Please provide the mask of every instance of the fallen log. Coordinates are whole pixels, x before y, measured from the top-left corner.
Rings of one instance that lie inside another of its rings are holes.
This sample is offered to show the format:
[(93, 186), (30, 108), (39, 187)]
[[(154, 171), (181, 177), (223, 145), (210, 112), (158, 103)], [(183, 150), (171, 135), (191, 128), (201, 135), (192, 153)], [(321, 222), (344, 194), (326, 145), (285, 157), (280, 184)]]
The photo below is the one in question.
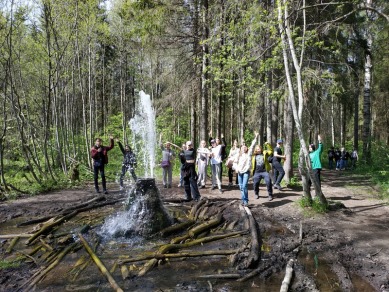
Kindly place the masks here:
[(196, 222), (192, 220), (191, 220), (170, 226), (160, 231), (160, 235), (163, 237), (166, 237), (174, 233), (180, 232), (182, 230), (194, 224)]
[(260, 246), (261, 246), (258, 233), (257, 227), (257, 223), (250, 210), (248, 207), (244, 207), (245, 211), (248, 216), (249, 224), (250, 228), (251, 238), (250, 252), (248, 257), (246, 261), (245, 260), (245, 265), (244, 269), (251, 268), (257, 266), (259, 260), (260, 252)]
[(207, 200), (200, 200), (198, 203), (193, 206), (190, 212), (188, 217), (192, 220), (196, 220), (197, 219), (196, 216), (197, 210), (201, 208), (201, 206), (202, 206), (208, 202)]
[(216, 216), (216, 217), (212, 219), (207, 222), (201, 224), (189, 230), (188, 234), (193, 238), (197, 235), (218, 225), (222, 222), (223, 217), (221, 213)]
[(237, 231), (239, 232), (234, 232), (226, 234), (220, 235), (216, 235), (199, 239), (184, 243), (180, 244), (169, 244), (163, 245), (159, 248), (158, 253), (163, 254), (173, 251), (177, 251), (178, 250), (196, 245), (205, 243), (218, 240), (223, 239), (230, 237), (239, 236), (244, 234), (248, 232), (246, 231)]
[(292, 278), (293, 272), (293, 268), (294, 260), (292, 259), (291, 258), (288, 262), (286, 267), (286, 271), (284, 279), (283, 279), (281, 287), (280, 292), (287, 292), (289, 288), (290, 283)]
[(10, 243), (10, 244), (6, 250), (5, 254), (6, 252), (6, 254), (11, 253), (14, 247), (18, 241), (20, 237), (19, 236), (15, 236), (17, 237), (14, 237)]
[(45, 277), (47, 273), (53, 269), (66, 255), (68, 253), (79, 244), (77, 243), (72, 243), (74, 244), (70, 245), (67, 247), (59, 254), (58, 255), (55, 261), (38, 274), (36, 276), (33, 281), (29, 284), (28, 288), (30, 288), (30, 289), (41, 280)]
[(212, 279), (237, 279), (241, 277), (241, 275), (239, 274), (214, 274), (212, 275), (205, 275), (199, 276), (199, 278)]
[(114, 289), (118, 292), (123, 292), (123, 291), (118, 285), (112, 276), (101, 261), (94, 252), (82, 235), (79, 233), (78, 235), (84, 247), (95, 263), (105, 277), (106, 277), (113, 288)]
[(5, 235), (0, 235), (0, 239), (8, 239), (17, 237), (22, 238), (27, 238), (31, 237), (32, 234), (3, 234)]
[(53, 222), (47, 223), (49, 224), (44, 224), (41, 229), (32, 235), (31, 236), (26, 242), (26, 246), (30, 244), (41, 235), (42, 235), (49, 232), (56, 226), (69, 219), (77, 214), (77, 211), (75, 211), (71, 213), (65, 216), (64, 216)]
[(158, 262), (158, 260), (154, 258), (150, 260), (149, 260), (140, 271), (138, 274), (138, 276), (142, 276), (144, 275), (154, 267)]
[(130, 262), (144, 261), (147, 260), (154, 258), (158, 260), (162, 260), (174, 258), (185, 258), (194, 257), (211, 256), (224, 255), (228, 255), (233, 254), (237, 252), (237, 250), (212, 250), (210, 251), (190, 252), (186, 252), (167, 254), (156, 254), (143, 256), (132, 258), (121, 260), (117, 263), (121, 265)]
[(30, 220), (28, 221), (23, 222), (17, 225), (17, 227), (20, 227), (35, 224), (43, 222), (48, 220), (54, 217), (57, 217), (66, 215), (77, 209), (85, 207), (94, 202), (99, 201), (106, 199), (104, 196), (98, 196), (88, 201), (72, 207), (66, 209), (56, 215), (47, 216)]

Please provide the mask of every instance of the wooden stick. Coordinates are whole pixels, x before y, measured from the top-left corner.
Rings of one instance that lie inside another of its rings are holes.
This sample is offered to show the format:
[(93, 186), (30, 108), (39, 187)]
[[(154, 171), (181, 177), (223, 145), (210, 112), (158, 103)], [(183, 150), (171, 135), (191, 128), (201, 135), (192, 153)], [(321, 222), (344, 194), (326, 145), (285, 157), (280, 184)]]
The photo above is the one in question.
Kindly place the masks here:
[(74, 244), (70, 245), (63, 250), (58, 256), (54, 262), (52, 263), (40, 273), (36, 276), (34, 280), (32, 281), (28, 287), (29, 288), (31, 288), (41, 280), (43, 279), (45, 275), (57, 265), (67, 253), (73, 249), (79, 243), (72, 243)]
[(280, 292), (287, 292), (289, 288), (290, 283), (292, 278), (293, 272), (293, 266), (294, 262), (293, 259), (290, 259), (286, 267), (286, 273), (281, 286)]
[(11, 253), (14, 247), (18, 241), (20, 237), (19, 236), (15, 236), (17, 237), (14, 237), (10, 243), (9, 247), (6, 249), (6, 253)]
[(82, 235), (79, 233), (78, 235), (86, 250), (94, 261), (104, 276), (106, 277), (113, 288), (114, 289), (118, 292), (123, 292), (123, 291), (118, 285), (112, 276), (104, 265), (94, 252)]
[(125, 263), (132, 262), (149, 260), (150, 259), (155, 258), (159, 260), (163, 260), (169, 258), (178, 258), (197, 257), (208, 256), (223, 255), (227, 255), (234, 254), (239, 250), (213, 250), (209, 251), (191, 252), (186, 252), (167, 254), (156, 254), (143, 256), (132, 258), (121, 260), (117, 263), (121, 265)]
[(0, 235), (0, 239), (6, 239), (18, 237), (21, 238), (27, 238), (31, 237), (32, 234), (3, 234), (5, 235)]

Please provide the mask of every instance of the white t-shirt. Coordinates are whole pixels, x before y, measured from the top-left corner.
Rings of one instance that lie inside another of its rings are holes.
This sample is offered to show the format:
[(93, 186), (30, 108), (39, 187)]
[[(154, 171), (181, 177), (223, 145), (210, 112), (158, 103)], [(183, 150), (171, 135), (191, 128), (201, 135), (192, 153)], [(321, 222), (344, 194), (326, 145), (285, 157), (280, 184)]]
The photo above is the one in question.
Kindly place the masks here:
[(221, 149), (222, 145), (217, 145), (217, 146), (212, 148), (211, 151), (212, 155), (213, 153), (211, 160), (211, 164), (220, 164), (222, 160), (221, 155)]

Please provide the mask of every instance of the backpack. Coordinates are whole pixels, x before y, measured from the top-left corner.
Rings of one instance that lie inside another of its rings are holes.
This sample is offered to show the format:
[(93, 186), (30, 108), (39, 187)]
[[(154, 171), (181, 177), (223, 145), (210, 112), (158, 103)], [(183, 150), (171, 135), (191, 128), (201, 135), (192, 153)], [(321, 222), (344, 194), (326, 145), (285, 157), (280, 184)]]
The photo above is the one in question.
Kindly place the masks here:
[(271, 163), (273, 162), (273, 159), (274, 157), (272, 153), (267, 159), (268, 162)]

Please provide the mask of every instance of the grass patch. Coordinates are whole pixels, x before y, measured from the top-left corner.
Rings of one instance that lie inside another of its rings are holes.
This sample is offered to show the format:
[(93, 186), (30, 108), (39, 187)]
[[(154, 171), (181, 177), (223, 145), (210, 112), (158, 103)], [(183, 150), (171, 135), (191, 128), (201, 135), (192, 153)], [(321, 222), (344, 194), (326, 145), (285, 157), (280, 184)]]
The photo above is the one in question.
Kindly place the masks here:
[(16, 268), (20, 266), (21, 264), (21, 262), (19, 261), (9, 261), (3, 260), (1, 261), (0, 262), (0, 270), (3, 270), (12, 268)]
[(299, 206), (310, 214), (322, 214), (327, 212), (328, 210), (328, 205), (324, 204), (321, 203), (319, 198), (315, 198), (310, 201), (307, 196), (303, 196), (302, 198), (297, 201), (297, 202)]

